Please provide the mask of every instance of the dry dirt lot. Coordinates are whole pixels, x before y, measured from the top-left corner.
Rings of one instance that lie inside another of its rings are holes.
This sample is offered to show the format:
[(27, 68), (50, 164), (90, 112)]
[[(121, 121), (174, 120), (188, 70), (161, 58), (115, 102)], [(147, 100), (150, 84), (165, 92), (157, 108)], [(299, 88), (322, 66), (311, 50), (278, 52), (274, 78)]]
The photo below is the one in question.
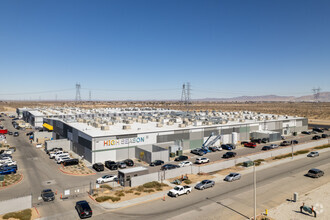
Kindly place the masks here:
[(310, 119), (325, 120), (330, 124), (330, 102), (322, 102), (318, 103), (306, 102), (243, 102), (194, 102), (188, 107), (178, 102), (153, 101), (139, 102), (130, 101), (102, 102), (37, 102), (0, 101), (0, 111), (14, 111), (18, 107), (54, 106), (69, 107), (95, 108), (110, 107), (143, 107), (164, 108), (168, 108), (180, 110), (188, 110), (192, 111), (207, 110), (236, 111), (241, 111), (245, 110), (264, 113), (287, 115), (291, 115), (304, 116)]

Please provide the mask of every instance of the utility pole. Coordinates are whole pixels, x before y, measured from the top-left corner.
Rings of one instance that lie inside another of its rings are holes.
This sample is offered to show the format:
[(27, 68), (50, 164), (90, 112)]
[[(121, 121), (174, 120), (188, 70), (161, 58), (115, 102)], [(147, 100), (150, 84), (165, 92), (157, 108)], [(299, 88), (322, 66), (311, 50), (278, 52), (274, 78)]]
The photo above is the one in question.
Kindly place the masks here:
[(321, 88), (319, 87), (317, 88), (313, 88), (312, 90), (314, 94), (314, 102), (318, 102), (320, 95)]
[(92, 97), (91, 99), (92, 94), (91, 93), (91, 89), (89, 92), (89, 101), (91, 101)]
[(181, 103), (184, 103), (185, 104), (187, 99), (186, 90), (186, 86), (187, 85), (183, 84), (182, 89), (181, 99)]
[(253, 162), (254, 166), (254, 220), (256, 220), (256, 202), (257, 204), (256, 197), (256, 169), (255, 162)]

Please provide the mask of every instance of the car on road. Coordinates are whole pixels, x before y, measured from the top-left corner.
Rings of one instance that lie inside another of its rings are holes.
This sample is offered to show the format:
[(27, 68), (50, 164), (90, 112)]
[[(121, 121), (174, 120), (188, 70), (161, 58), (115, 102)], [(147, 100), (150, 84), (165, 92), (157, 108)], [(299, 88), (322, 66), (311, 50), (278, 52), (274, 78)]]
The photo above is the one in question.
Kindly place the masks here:
[(96, 183), (101, 184), (108, 182), (114, 181), (117, 177), (116, 175), (105, 175), (101, 177), (96, 180)]
[(106, 167), (111, 170), (117, 170), (118, 168), (118, 164), (114, 161), (108, 160), (110, 161), (105, 161), (105, 167)]
[(182, 167), (191, 166), (192, 164), (192, 162), (188, 161), (183, 161), (178, 164), (181, 168)]
[(222, 144), (221, 147), (222, 149), (227, 150), (233, 150), (233, 149), (230, 145), (226, 144)]
[(156, 160), (152, 162), (151, 161), (150, 166), (159, 166), (165, 163), (163, 162), (165, 161), (160, 160)]
[(241, 174), (237, 173), (231, 173), (225, 177), (224, 180), (230, 182), (241, 179)]
[(266, 151), (273, 149), (271, 146), (263, 146), (261, 150)]
[(180, 155), (179, 157), (175, 158), (175, 161), (184, 161), (188, 160), (188, 156)]
[(301, 133), (303, 134), (310, 135), (312, 133), (309, 131), (302, 131)]
[(117, 162), (117, 164), (118, 168), (123, 169), (127, 167), (126, 163), (122, 161), (121, 162)]
[(319, 153), (314, 151), (315, 152), (311, 152), (306, 156), (309, 157), (315, 157), (319, 156)]
[(250, 142), (243, 145), (246, 147), (255, 148), (257, 146), (255, 142)]
[(176, 186), (168, 192), (168, 195), (172, 197), (177, 197), (181, 195), (188, 194), (192, 191), (192, 188), (190, 186), (186, 185), (184, 186)]
[(209, 162), (211, 161), (209, 159), (205, 157), (200, 157), (202, 158), (196, 158), (196, 159), (195, 163), (198, 164), (210, 163)]
[(276, 144), (270, 144), (272, 145), (268, 145), (273, 149), (280, 147)]
[(316, 135), (312, 137), (312, 140), (317, 140), (321, 139), (321, 136), (317, 135)]
[(8, 135), (13, 135), (13, 132), (9, 131), (8, 130)]
[(97, 171), (97, 172), (104, 171), (104, 165), (101, 163), (97, 163), (93, 164), (93, 169)]
[(76, 202), (75, 208), (78, 213), (78, 214), (81, 219), (85, 218), (89, 218), (92, 217), (92, 211), (91, 207), (90, 207), (88, 202), (85, 200), (80, 201)]
[(313, 128), (313, 131), (320, 133), (321, 133), (325, 132), (320, 128)]
[(42, 190), (41, 195), (42, 199), (46, 202), (50, 201), (54, 201), (55, 200), (55, 196), (54, 192), (50, 189), (44, 189), (46, 190)]
[(133, 160), (129, 159), (127, 159), (123, 161), (127, 166), (134, 166), (134, 164)]
[(195, 186), (195, 188), (199, 190), (203, 190), (207, 188), (213, 187), (215, 184), (216, 183), (212, 180), (204, 180), (202, 181)]
[(310, 169), (306, 175), (306, 176), (314, 178), (318, 178), (323, 176), (324, 174), (325, 173), (321, 170), (314, 168), (312, 169)]
[(177, 168), (179, 168), (179, 166), (178, 165), (170, 164), (166, 164), (162, 166), (161, 169), (162, 170), (169, 170)]
[(19, 136), (19, 133), (18, 132), (14, 132), (13, 136), (15, 137)]
[(322, 134), (321, 136), (322, 138), (326, 138), (330, 136), (327, 134)]
[(221, 157), (226, 158), (231, 158), (236, 156), (237, 155), (236, 152), (227, 152)]

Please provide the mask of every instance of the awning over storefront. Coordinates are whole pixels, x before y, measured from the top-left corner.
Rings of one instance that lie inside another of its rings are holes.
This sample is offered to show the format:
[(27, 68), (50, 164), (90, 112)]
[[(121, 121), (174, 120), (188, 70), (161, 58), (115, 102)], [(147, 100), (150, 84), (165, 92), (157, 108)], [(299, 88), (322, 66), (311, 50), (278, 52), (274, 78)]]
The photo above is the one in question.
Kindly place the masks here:
[(46, 123), (44, 123), (43, 126), (44, 127), (50, 131), (54, 130), (53, 129), (53, 126), (50, 125)]

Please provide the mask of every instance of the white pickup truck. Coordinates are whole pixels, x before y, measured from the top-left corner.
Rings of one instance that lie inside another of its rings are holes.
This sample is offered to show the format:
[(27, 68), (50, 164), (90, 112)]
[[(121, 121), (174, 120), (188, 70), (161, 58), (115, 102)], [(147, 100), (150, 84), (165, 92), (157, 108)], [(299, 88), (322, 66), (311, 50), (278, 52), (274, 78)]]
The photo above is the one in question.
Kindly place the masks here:
[(65, 157), (69, 157), (69, 153), (63, 153), (55, 156), (55, 160), (56, 162), (61, 158)]
[(51, 159), (54, 159), (56, 156), (64, 153), (63, 151), (54, 151), (56, 152), (52, 152), (49, 154), (49, 158)]
[(177, 197), (184, 194), (189, 194), (191, 192), (192, 188), (190, 186), (186, 185), (187, 186), (177, 186), (173, 188), (175, 189), (170, 190), (168, 193), (168, 195), (173, 197)]

